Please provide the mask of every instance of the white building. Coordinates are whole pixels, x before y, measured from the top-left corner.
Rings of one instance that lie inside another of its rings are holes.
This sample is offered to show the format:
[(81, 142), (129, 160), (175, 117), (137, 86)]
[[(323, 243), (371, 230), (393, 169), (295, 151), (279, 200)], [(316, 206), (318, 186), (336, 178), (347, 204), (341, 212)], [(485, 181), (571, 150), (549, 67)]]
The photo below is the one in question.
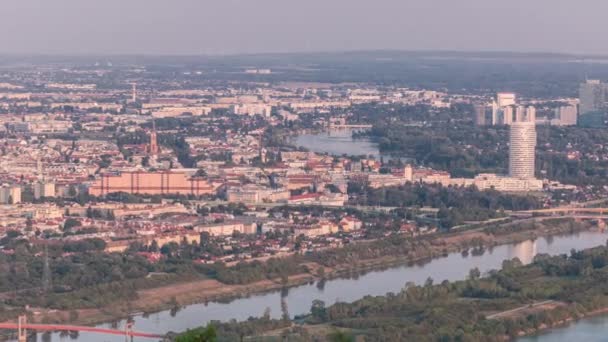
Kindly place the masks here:
[(226, 193), (228, 202), (235, 203), (252, 203), (275, 202), (285, 202), (289, 199), (290, 193), (289, 191), (283, 188), (275, 189), (267, 188), (260, 186), (250, 184), (247, 185), (229, 188)]
[[(516, 100), (516, 95), (513, 93), (497, 93), (496, 100), (492, 101), (490, 105), (485, 107), (486, 109), (490, 108), (492, 115), (491, 120), (491, 125), (510, 125), (514, 122), (520, 122), (527, 121), (534, 122), (536, 119), (536, 109), (532, 106), (517, 105)], [(490, 123), (485, 121), (485, 110), (480, 107), (477, 110), (476, 117), (476, 121), (478, 125)]]
[(528, 106), (526, 109), (526, 116), (524, 121), (533, 122), (537, 121), (536, 120), (536, 108), (533, 106)]
[(21, 202), (21, 192), (22, 190), (20, 186), (16, 185), (10, 185), (7, 184), (0, 186), (0, 204), (16, 204)]
[(535, 150), (537, 137), (534, 122), (515, 122), (511, 124), (510, 133), (509, 171), (510, 178), (531, 179), (535, 178)]
[(265, 104), (238, 104), (232, 106), (232, 110), (233, 114), (240, 115), (260, 115), (265, 117), (269, 117), (272, 112), (272, 106)]
[(532, 106), (530, 106), (526, 107), (522, 105), (521, 105), (516, 108), (515, 122), (523, 122), (525, 121), (534, 122), (536, 121), (536, 108)]
[(555, 109), (555, 118), (551, 122), (552, 125), (557, 125), (568, 126), (577, 124), (577, 107), (573, 105), (565, 106), (559, 107)]
[(176, 117), (184, 114), (185, 113), (189, 113), (195, 116), (208, 115), (212, 110), (212, 108), (207, 106), (177, 106), (175, 107), (164, 107), (160, 109), (151, 112), (152, 116), (156, 118)]
[(245, 72), (247, 74), (261, 74), (265, 75), (273, 73), (271, 69), (246, 69)]
[(473, 183), (479, 190), (485, 190), (492, 189), (505, 192), (516, 192), (539, 191), (543, 189), (543, 181), (534, 178), (524, 179), (509, 177), (493, 174), (479, 174), (474, 178)]
[(500, 107), (512, 106), (516, 104), (516, 97), (515, 93), (500, 92), (502, 93), (497, 93), (497, 105)]
[(237, 221), (231, 221), (214, 224), (207, 224), (194, 227), (194, 231), (201, 233), (205, 232), (213, 236), (225, 236), (232, 235), (236, 231), (237, 231), (243, 234), (255, 234), (257, 230), (257, 225), (254, 223), (249, 223)]
[(44, 181), (39, 181), (34, 184), (34, 195), (35, 199), (38, 199), (44, 197), (56, 197), (55, 184), (56, 183)]
[(514, 109), (514, 107), (512, 106), (507, 106), (505, 107), (501, 107), (502, 109), (503, 117), (502, 124), (509, 125), (511, 125), (513, 121)]

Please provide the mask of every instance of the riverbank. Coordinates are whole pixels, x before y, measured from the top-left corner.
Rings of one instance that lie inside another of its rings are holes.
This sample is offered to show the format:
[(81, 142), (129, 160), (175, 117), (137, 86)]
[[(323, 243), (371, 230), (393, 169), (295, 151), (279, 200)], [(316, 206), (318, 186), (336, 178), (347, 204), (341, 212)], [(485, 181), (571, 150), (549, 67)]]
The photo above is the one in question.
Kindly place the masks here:
[[(329, 306), (317, 303), (308, 315), (298, 319), (298, 329), (282, 329), (280, 336), (296, 337), (303, 332), (321, 339), (326, 338), (329, 332), (342, 331), (353, 339), (371, 336), (379, 340), (458, 340), (553, 341), (551, 337), (560, 336), (559, 341), (569, 341), (577, 336), (585, 341), (604, 341), (606, 319), (602, 319), (593, 338), (584, 333), (572, 334), (563, 329), (549, 333), (549, 337), (543, 339), (543, 334), (549, 330), (579, 321), (576, 325), (589, 326), (591, 317), (608, 314), (608, 247), (603, 243), (595, 247), (580, 249), (564, 255), (542, 255), (526, 266), (515, 259), (503, 262), (501, 269), (482, 277), (480, 272), (471, 272), (464, 280), (435, 283), (431, 280), (419, 285), (408, 285), (399, 291), (380, 296), (371, 296), (349, 303), (340, 302)], [(324, 335), (314, 335), (318, 326), (325, 329)]]
[[(328, 279), (357, 276), (366, 272), (410, 263), (420, 265), (454, 252), (461, 252), (464, 248), (489, 251), (496, 246), (524, 241), (543, 236), (566, 234), (590, 228), (588, 224), (577, 223), (573, 226), (565, 223), (557, 224), (534, 224), (535, 220), (527, 220), (528, 229), (509, 232), (494, 228), (493, 233), (480, 229), (416, 238), (420, 246), (406, 255), (385, 256), (380, 258), (361, 260), (355, 263), (345, 263), (330, 267), (324, 267), (324, 277), (319, 276), (320, 265), (313, 262), (306, 262), (307, 272), (288, 277), (287, 283), (282, 283), (280, 279), (262, 281), (245, 285), (227, 285), (211, 279), (204, 279), (138, 291), (137, 299), (127, 302), (114, 303), (102, 309), (76, 310), (79, 324), (89, 325), (114, 321), (143, 312), (155, 312), (165, 310), (177, 310), (181, 307), (189, 304), (219, 301), (229, 301), (234, 299), (276, 291), (286, 288), (310, 284), (323, 278)], [(72, 313), (68, 311), (42, 311), (33, 317), (34, 321), (60, 323), (69, 321), (74, 322)], [(364, 242), (368, 246), (373, 242)], [(264, 310), (262, 306), (259, 315)]]
[[(576, 322), (604, 315), (608, 315), (608, 307), (603, 308), (584, 313), (577, 313), (565, 318), (550, 324), (540, 324), (537, 328), (522, 330), (517, 333), (515, 337), (506, 335), (502, 336), (497, 336), (497, 340), (510, 341), (519, 341), (523, 338), (532, 338), (541, 336), (549, 332), (554, 329), (566, 327)], [(332, 326), (326, 323), (320, 324), (311, 325), (307, 324), (301, 325), (298, 327), (307, 331), (310, 335), (317, 336), (326, 336), (331, 333), (337, 331), (341, 331), (347, 334), (351, 330)], [(514, 316), (506, 317), (503, 319), (525, 319), (525, 315), (533, 315), (546, 314), (553, 309), (540, 310), (521, 312), (520, 317)], [(266, 336), (278, 338), (285, 335), (287, 330), (284, 328), (266, 332), (262, 335)]]
[[(541, 324), (538, 328), (534, 329), (523, 330), (518, 333), (518, 338), (527, 337), (533, 337), (540, 336), (547, 333), (552, 330), (558, 328), (566, 327), (578, 321), (604, 315), (608, 315), (608, 306), (602, 308), (591, 311), (592, 312), (580, 313), (578, 312), (566, 318), (550, 324)], [(505, 337), (505, 340), (510, 340), (510, 337)]]

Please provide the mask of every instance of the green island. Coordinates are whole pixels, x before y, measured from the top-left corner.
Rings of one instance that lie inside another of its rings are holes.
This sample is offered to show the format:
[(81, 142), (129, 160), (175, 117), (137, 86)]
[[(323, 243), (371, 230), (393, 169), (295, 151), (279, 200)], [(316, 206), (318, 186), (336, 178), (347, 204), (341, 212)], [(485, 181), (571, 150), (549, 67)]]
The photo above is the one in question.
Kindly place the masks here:
[(264, 317), (243, 322), (213, 323), (205, 327), (188, 331), (173, 337), (177, 342), (202, 341), (445, 341), (505, 341), (532, 334), (585, 317), (605, 313), (608, 309), (608, 246), (602, 246), (579, 251), (572, 250), (570, 255), (551, 256), (544, 254), (538, 254), (530, 265), (523, 265), (518, 258), (504, 261), (501, 269), (481, 275), (478, 269), (472, 269), (466, 280), (436, 284), (429, 278), (424, 285), (405, 284), (400, 292), (375, 297), (369, 296), (352, 303), (339, 303), (326, 307), (322, 301), (313, 301), (310, 314), (293, 320)]

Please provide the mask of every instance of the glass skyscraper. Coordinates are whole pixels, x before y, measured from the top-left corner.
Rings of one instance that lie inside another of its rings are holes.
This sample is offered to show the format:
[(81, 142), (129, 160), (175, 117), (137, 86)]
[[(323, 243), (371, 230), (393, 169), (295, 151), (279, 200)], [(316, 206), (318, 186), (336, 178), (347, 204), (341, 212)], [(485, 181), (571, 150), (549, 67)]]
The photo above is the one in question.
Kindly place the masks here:
[(598, 80), (587, 80), (586, 82), (581, 84), (579, 90), (579, 97), (580, 101), (579, 108), (579, 125), (586, 127), (606, 127), (608, 105), (607, 107), (608, 91), (608, 85), (602, 83)]

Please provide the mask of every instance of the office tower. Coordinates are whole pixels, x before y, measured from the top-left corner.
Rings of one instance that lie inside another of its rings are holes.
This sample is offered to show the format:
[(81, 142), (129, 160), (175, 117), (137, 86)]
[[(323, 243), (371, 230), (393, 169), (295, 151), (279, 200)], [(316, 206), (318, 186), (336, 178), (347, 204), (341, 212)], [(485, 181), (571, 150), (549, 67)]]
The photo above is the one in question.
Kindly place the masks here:
[(536, 120), (536, 108), (533, 106), (528, 106), (526, 109), (525, 121), (531, 122), (535, 122)]
[(137, 102), (137, 84), (138, 83), (134, 82), (132, 84), (132, 102)]
[(0, 204), (14, 204), (21, 203), (21, 196), (22, 190), (19, 185), (14, 185), (4, 184), (0, 186)]
[(532, 106), (516, 105), (516, 95), (513, 93), (497, 93), (496, 100), (492, 101), (492, 103), (486, 106), (476, 105), (474, 107), (474, 118), (475, 124), (479, 126), (488, 125), (510, 125), (514, 122), (536, 122), (536, 109)]
[(407, 181), (411, 182), (413, 179), (413, 168), (411, 164), (407, 164), (404, 168), (404, 179)]
[(157, 134), (156, 130), (155, 123), (153, 120), (153, 128), (151, 132), (150, 133), (150, 142), (148, 147), (149, 153), (150, 154), (154, 156), (158, 156), (159, 150), (157, 139)]
[(579, 125), (587, 127), (603, 127), (605, 126), (607, 107), (606, 102), (608, 98), (607, 93), (608, 89), (606, 85), (597, 80), (587, 80), (586, 82), (581, 84), (579, 90), (580, 105), (579, 106)]
[(515, 120), (516, 122), (520, 122), (525, 121), (526, 115), (526, 107), (525, 107), (521, 105), (519, 107), (518, 105), (516, 109)]
[(500, 92), (502, 93), (497, 93), (497, 102), (499, 107), (503, 107), (515, 105), (516, 103), (516, 95), (513, 93)]
[(566, 126), (571, 125), (577, 125), (577, 108), (573, 104), (569, 106), (565, 106), (559, 107), (555, 109), (555, 119), (552, 120), (552, 125), (562, 125)]
[[(491, 111), (491, 119), (486, 119), (486, 124), (497, 125), (509, 125), (513, 122), (518, 120), (520, 115), (525, 114), (516, 108), (516, 95), (513, 93), (497, 93), (496, 99), (490, 105), (486, 107), (486, 118)], [(477, 117), (481, 116), (481, 112), (480, 110), (476, 112)]]
[(477, 126), (485, 126), (487, 123), (486, 116), (487, 106), (477, 104), (479, 105), (474, 105), (474, 121)]
[(509, 165), (509, 173), (510, 177), (524, 179), (533, 179), (535, 174), (535, 157), (536, 137), (535, 122), (513, 122), (510, 128), (510, 142)]
[(536, 120), (536, 111), (535, 107), (531, 106), (526, 107), (522, 105), (518, 106), (517, 106), (516, 110), (515, 121), (518, 122), (524, 122), (526, 121), (531, 122), (535, 122)]
[(514, 111), (514, 107), (511, 105), (508, 106), (504, 107), (503, 106), (502, 111), (503, 115), (502, 124), (509, 125), (511, 125), (513, 121)]
[(496, 125), (499, 124), (499, 107), (496, 101), (493, 101), (491, 105), (492, 119), (492, 125)]
[(34, 183), (33, 187), (34, 193), (34, 197), (35, 199), (39, 199), (44, 197), (48, 198), (49, 197), (56, 197), (56, 192), (55, 183), (47, 181), (42, 180), (35, 183)]
[(602, 110), (606, 108), (606, 85), (601, 83), (599, 80), (587, 80), (586, 82), (581, 84), (579, 90), (580, 105), (579, 109), (581, 114), (585, 114), (593, 111)]

